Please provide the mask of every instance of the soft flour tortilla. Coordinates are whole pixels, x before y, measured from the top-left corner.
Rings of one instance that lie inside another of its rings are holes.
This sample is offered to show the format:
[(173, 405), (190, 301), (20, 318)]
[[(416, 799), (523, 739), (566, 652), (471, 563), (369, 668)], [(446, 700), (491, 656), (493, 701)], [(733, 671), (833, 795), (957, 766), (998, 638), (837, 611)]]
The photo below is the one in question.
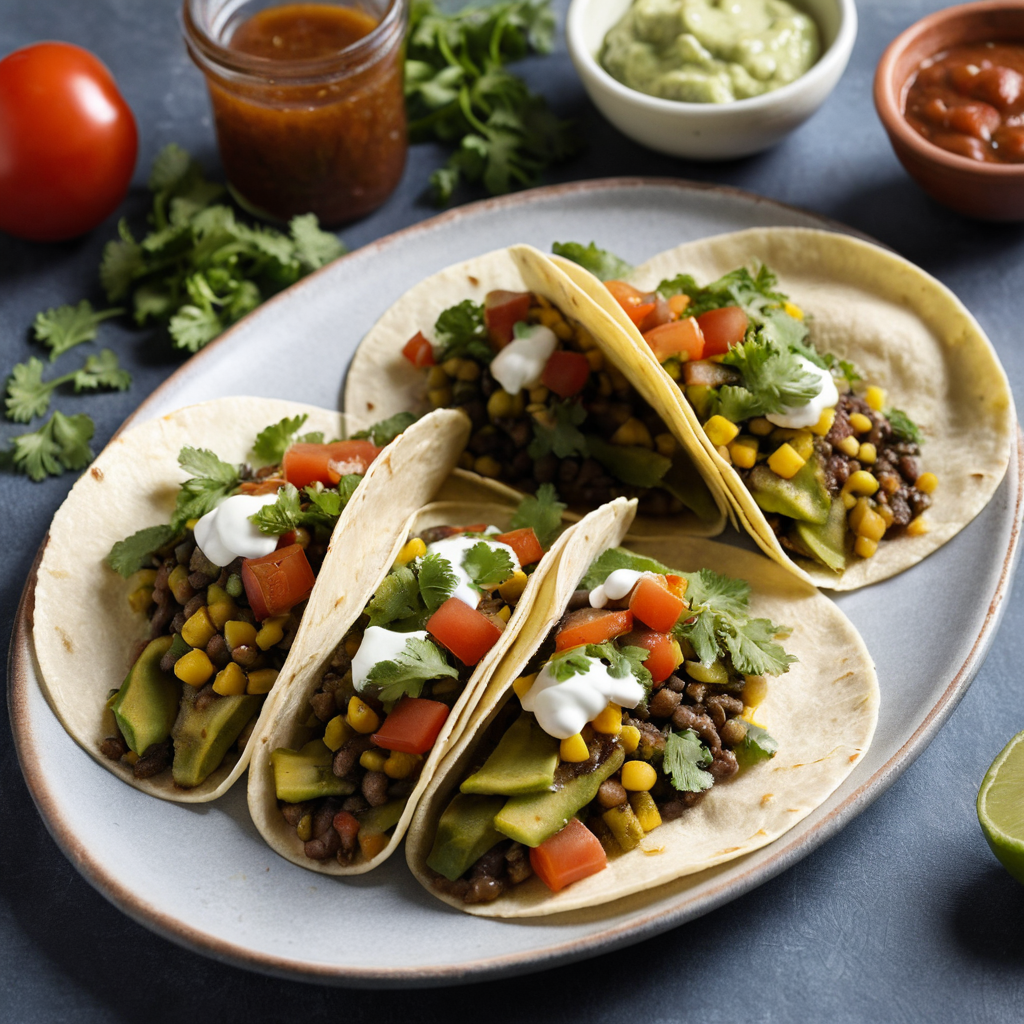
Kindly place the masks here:
[(389, 557), (376, 578), (363, 580), (363, 588), (332, 623), (333, 634), (321, 653), (319, 663), (306, 665), (275, 698), (275, 706), (266, 719), (266, 727), (258, 737), (252, 757), (248, 783), (248, 800), (251, 817), (268, 844), (281, 856), (305, 869), (331, 875), (353, 875), (368, 872), (390, 857), (402, 840), (419, 803), (446, 751), (461, 737), (470, 715), (493, 670), (524, 628), (532, 626), (529, 612), (540, 587), (557, 564), (576, 527), (565, 530), (548, 551), (538, 568), (534, 571), (501, 638), (475, 668), (457, 700), (424, 763), (420, 777), (386, 846), (375, 858), (343, 866), (334, 859), (318, 861), (305, 857), (304, 844), (283, 817), (277, 800), (271, 753), (280, 747), (295, 749), (311, 738), (304, 724), (310, 713), (309, 699), (316, 692), (327, 661), (379, 586), (409, 535), (416, 535), (433, 526), (484, 522), (507, 530), (521, 496), (470, 474), (461, 474), (442, 485), (438, 498), (411, 516), (385, 547)]
[(754, 716), (780, 744), (778, 754), (713, 787), (699, 804), (648, 834), (639, 849), (609, 857), (608, 868), (553, 894), (534, 876), (491, 903), (466, 905), (435, 890), (427, 860), (440, 816), (476, 758), (476, 748), (511, 694), (511, 686), (561, 615), (568, 600), (593, 558), (622, 539), (629, 524), (619, 519), (614, 531), (578, 536), (534, 604), (531, 622), (493, 677), (460, 741), (446, 758), (413, 823), (407, 847), (408, 863), (423, 885), (454, 907), (482, 917), (523, 917), (547, 915), (601, 904), (678, 879), (753, 851), (775, 840), (823, 803), (857, 765), (870, 744), (877, 718), (879, 691), (872, 660), (858, 632), (838, 608), (813, 587), (757, 555), (717, 543), (689, 539), (636, 541), (629, 548), (683, 571), (707, 568), (746, 580), (752, 585), (751, 613), (793, 627), (784, 648), (801, 659), (784, 675), (769, 678), (768, 695)]
[[(189, 407), (130, 429), (114, 438), (75, 485), (53, 519), (37, 577), (33, 636), (45, 695), (66, 730), (99, 764), (139, 790), (170, 801), (192, 803), (209, 801), (223, 794), (247, 767), (257, 735), (270, 714), (272, 696), (264, 702), (258, 725), (240, 756), (229, 756), (201, 785), (191, 790), (176, 787), (169, 772), (138, 781), (126, 767), (101, 755), (99, 745), (113, 728), (105, 706), (110, 689), (121, 686), (135, 641), (149, 637), (148, 618), (129, 609), (126, 582), (103, 563), (113, 544), (140, 529), (169, 521), (184, 474), (176, 460), (183, 445), (210, 449), (228, 463), (245, 462), (259, 430), (284, 418), (308, 413), (305, 430), (322, 430), (327, 438), (345, 435), (343, 415), (304, 404), (270, 399), (240, 397), (220, 399)], [(469, 422), (461, 413), (447, 412), (421, 419), (398, 438), (374, 461), (340, 519), (274, 692), (285, 689), (291, 676), (329, 655), (335, 619), (346, 614), (353, 593), (361, 597), (364, 581), (386, 570), (392, 540), (413, 511), (428, 501), (456, 460), (468, 436)], [(382, 544), (366, 543), (377, 536), (387, 538)]]
[[(447, 268), (425, 279), (400, 298), (363, 338), (349, 368), (345, 389), (344, 408), (353, 421), (363, 426), (403, 410), (420, 411), (427, 409), (423, 371), (412, 366), (402, 355), (403, 345), (420, 330), (430, 339), (436, 319), (442, 311), (468, 298), (480, 304), (491, 290), (533, 291), (551, 301), (562, 313), (585, 327), (609, 360), (615, 363), (649, 404), (664, 418), (667, 426), (684, 444), (674, 392), (654, 375), (642, 373), (629, 347), (623, 360), (623, 348), (616, 322), (544, 255), (529, 246), (519, 245), (489, 253)], [(706, 470), (699, 454), (692, 469), (694, 503), (701, 511), (699, 516), (687, 508), (677, 516), (637, 521), (633, 535), (673, 536), (680, 534), (714, 536), (721, 532), (731, 508), (724, 484), (716, 473)]]
[(677, 405), (689, 426), (690, 453), (718, 472), (727, 485), (736, 515), (764, 552), (802, 577), (824, 588), (850, 590), (896, 575), (935, 551), (967, 525), (989, 501), (1006, 472), (1016, 419), (1009, 383), (993, 347), (976, 320), (949, 289), (899, 255), (847, 235), (810, 229), (768, 228), (725, 234), (680, 246), (654, 257), (635, 269), (628, 279), (640, 289), (654, 289), (661, 280), (689, 272), (703, 285), (740, 266), (767, 265), (778, 277), (778, 288), (806, 313), (814, 347), (855, 363), (865, 379), (886, 389), (889, 404), (906, 412), (924, 433), (921, 462), (940, 482), (927, 518), (931, 531), (918, 537), (902, 536), (881, 543), (875, 555), (867, 560), (850, 555), (846, 571), (837, 575), (815, 561), (792, 557), (780, 544), (745, 484), (709, 441), (694, 412), (605, 287), (581, 268), (555, 257), (553, 261), (587, 291), (622, 328), (620, 338), (646, 376), (659, 376), (674, 388)]

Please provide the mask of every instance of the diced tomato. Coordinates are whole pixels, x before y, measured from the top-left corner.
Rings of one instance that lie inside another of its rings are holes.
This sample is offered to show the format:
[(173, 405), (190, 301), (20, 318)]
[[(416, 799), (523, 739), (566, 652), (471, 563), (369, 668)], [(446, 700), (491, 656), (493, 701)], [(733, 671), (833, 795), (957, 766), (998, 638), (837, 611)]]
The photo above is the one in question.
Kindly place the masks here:
[(602, 609), (584, 608), (570, 613), (566, 618), (564, 626), (556, 635), (556, 650), (560, 651), (586, 644), (598, 644), (630, 631), (633, 627), (633, 614), (629, 611), (609, 611)]
[(299, 489), (317, 481), (327, 486), (336, 485), (344, 474), (364, 474), (369, 466), (382, 450), (367, 440), (348, 440), (322, 444), (302, 442), (291, 445), (286, 451), (282, 461), (282, 470), (287, 481)]
[(577, 394), (584, 389), (591, 371), (589, 363), (582, 353), (564, 350), (557, 350), (549, 357), (541, 377), (542, 384), (563, 398), (567, 398)]
[(672, 592), (660, 581), (661, 577), (643, 576), (635, 587), (630, 598), (629, 608), (637, 619), (652, 629), (667, 633), (676, 623), (685, 606), (683, 599)]
[(521, 566), (525, 567), (539, 561), (545, 552), (532, 528), (526, 527), (503, 534), (496, 535), (492, 539), (497, 542), (506, 544), (514, 550)]
[(379, 731), (372, 735), (374, 745), (385, 749), (413, 754), (422, 754), (431, 749), (449, 713), (449, 708), (446, 704), (432, 700), (405, 696), (401, 699), (386, 717)]
[(673, 315), (669, 303), (664, 299), (656, 295), (656, 300), (654, 309), (650, 312), (638, 326), (642, 334), (654, 328), (678, 318)]
[(643, 665), (650, 671), (655, 686), (659, 685), (671, 675), (684, 660), (678, 643), (671, 635), (653, 630), (636, 630), (622, 638), (621, 645), (644, 647), (650, 652)]
[(533, 869), (542, 882), (553, 892), (557, 892), (574, 882), (599, 872), (607, 866), (607, 857), (599, 839), (575, 816), (558, 832), (530, 851), (530, 862)]
[(487, 523), (479, 523), (462, 526), (439, 526), (431, 528), (431, 534), (438, 539), (444, 539), (466, 533), (483, 533), (487, 528)]
[(346, 811), (339, 811), (334, 817), (332, 825), (341, 838), (343, 849), (353, 850), (360, 827), (360, 821), (352, 814)]
[(737, 383), (740, 379), (739, 373), (733, 368), (720, 363), (708, 360), (698, 360), (685, 363), (683, 367), (683, 377), (685, 385), (700, 385), (708, 387), (717, 387), (727, 384)]
[(276, 493), (287, 481), (282, 478), (276, 476), (259, 480), (247, 481), (242, 482), (237, 489), (237, 493), (244, 494), (252, 496)]
[(687, 295), (680, 293), (669, 298), (668, 303), (673, 319), (679, 319), (690, 304), (690, 299)]
[(435, 611), (426, 624), (426, 629), (468, 667), (475, 665), (490, 651), (503, 632), (485, 615), (453, 596), (447, 600)]
[(676, 595), (684, 601), (688, 585), (688, 581), (683, 577), (677, 575), (669, 574), (665, 577), (667, 586), (670, 592)]
[(241, 575), (249, 604), (256, 619), (261, 622), (266, 618), (283, 614), (308, 596), (312, 589), (315, 578), (302, 546), (295, 544), (259, 558), (243, 560)]
[(656, 294), (643, 293), (634, 287), (622, 281), (613, 280), (605, 282), (607, 288), (635, 325), (641, 324), (656, 307), (658, 298)]
[(723, 354), (733, 346), (743, 341), (748, 325), (748, 315), (739, 306), (728, 306), (708, 311), (696, 319), (705, 340), (704, 357)]
[(700, 360), (704, 355), (704, 340), (699, 326), (695, 318), (688, 317), (681, 320), (663, 324), (645, 333), (644, 337), (659, 362), (663, 362), (673, 356), (681, 356), (687, 359)]
[(402, 350), (403, 356), (414, 366), (418, 368), (433, 366), (436, 362), (432, 345), (422, 332), (417, 332), (405, 345)]
[(280, 536), (277, 545), (277, 550), (284, 548), (296, 543), (296, 535), (295, 531), (289, 531)]
[(513, 330), (516, 323), (527, 320), (531, 303), (531, 296), (529, 292), (516, 292), (501, 290), (488, 292), (484, 301), (484, 321), (490, 338), (496, 349), (501, 349), (513, 340)]

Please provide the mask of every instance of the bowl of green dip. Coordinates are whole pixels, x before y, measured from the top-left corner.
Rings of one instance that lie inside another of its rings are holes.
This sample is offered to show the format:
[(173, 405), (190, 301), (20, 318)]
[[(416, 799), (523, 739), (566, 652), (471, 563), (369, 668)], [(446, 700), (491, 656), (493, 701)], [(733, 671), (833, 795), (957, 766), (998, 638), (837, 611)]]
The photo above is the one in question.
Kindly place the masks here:
[(740, 157), (768, 149), (813, 114), (825, 100), (845, 70), (856, 35), (857, 17), (853, 0), (571, 0), (566, 27), (570, 55), (590, 97), (607, 119), (629, 137), (655, 150), (677, 156), (706, 160)]

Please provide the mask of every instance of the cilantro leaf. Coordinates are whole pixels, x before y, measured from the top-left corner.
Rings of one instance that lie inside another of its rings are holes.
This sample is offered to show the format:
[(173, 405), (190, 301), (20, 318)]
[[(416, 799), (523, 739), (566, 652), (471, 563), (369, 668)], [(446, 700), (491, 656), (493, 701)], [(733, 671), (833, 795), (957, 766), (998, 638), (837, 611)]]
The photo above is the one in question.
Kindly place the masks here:
[(749, 619), (743, 626), (735, 626), (721, 630), (722, 639), (736, 669), (744, 675), (778, 675), (788, 671), (788, 666), (797, 660), (795, 656), (786, 653), (782, 646), (775, 641), (775, 637), (786, 629), (764, 618)]
[(204, 477), (226, 485), (235, 485), (238, 480), (238, 468), (219, 459), (212, 451), (185, 446), (180, 451), (178, 461), (181, 468), (197, 477)]
[(590, 653), (589, 646), (586, 651), (572, 650), (560, 653), (549, 659), (547, 666), (548, 671), (559, 683), (564, 682), (576, 675), (586, 675), (591, 669), (592, 663), (589, 657)]
[(462, 568), (466, 571), (477, 588), (483, 591), (491, 590), (511, 577), (515, 570), (512, 558), (506, 549), (494, 547), (485, 541), (480, 541), (463, 554)]
[(116, 354), (109, 349), (104, 349), (99, 353), (88, 357), (82, 369), (69, 376), (73, 384), (76, 393), (86, 390), (94, 390), (100, 388), (108, 388), (116, 390), (125, 390), (131, 385), (131, 375), (120, 367)]
[(610, 548), (601, 553), (590, 565), (579, 585), (583, 589), (591, 590), (604, 583), (610, 574), (619, 569), (629, 569), (639, 572), (650, 572), (664, 574), (679, 574), (655, 559), (639, 555), (624, 548)]
[(742, 743), (733, 749), (741, 766), (746, 767), (759, 761), (773, 758), (778, 750), (778, 742), (762, 727), (753, 722), (744, 719), (743, 724), (746, 729), (746, 735)]
[(436, 359), (439, 364), (450, 358), (470, 358), (488, 366), (494, 354), (488, 342), (482, 306), (467, 299), (441, 312), (435, 324), (435, 332), (440, 349)]
[(289, 224), (289, 230), (294, 246), (295, 254), (304, 270), (309, 271), (316, 270), (348, 252), (346, 246), (332, 233), (322, 230), (315, 214), (306, 214), (293, 217)]
[(562, 401), (554, 404), (552, 408), (554, 419), (552, 424), (550, 417), (546, 422), (534, 419), (534, 437), (528, 448), (528, 454), (535, 460), (541, 458), (551, 452), (560, 460), (577, 454), (585, 457), (590, 454), (586, 438), (578, 428), (586, 419), (586, 411), (580, 402)]
[(33, 324), (34, 338), (50, 349), (50, 360), (54, 361), (58, 356), (79, 344), (96, 339), (98, 325), (103, 321), (126, 311), (122, 307), (95, 311), (89, 301), (83, 299), (77, 306), (63, 305), (37, 314)]
[(458, 679), (458, 670), (448, 664), (440, 650), (430, 641), (416, 637), (406, 639), (405, 647), (394, 659), (379, 662), (368, 672), (367, 679), (378, 688), (380, 699), (385, 702), (397, 701), (403, 696), (418, 697), (427, 681), (448, 677)]
[(247, 518), (259, 528), (260, 532), (270, 535), (282, 535), (298, 528), (302, 516), (299, 492), (292, 484), (287, 483), (279, 489), (276, 502), (266, 504), (255, 513)]
[[(347, 487), (347, 497), (342, 495), (338, 490), (323, 487), (322, 483), (318, 483), (304, 487), (304, 492), (311, 505), (319, 516), (335, 521), (339, 518), (341, 513), (354, 491), (354, 486), (350, 491)], [(362, 477), (357, 477), (357, 483)], [(307, 512), (307, 516), (313, 513)]]
[(722, 364), (733, 366), (741, 372), (743, 386), (723, 385), (719, 391), (719, 413), (736, 423), (755, 416), (781, 412), (785, 408), (804, 405), (820, 393), (822, 385), (820, 379), (802, 366), (796, 354), (789, 350), (777, 347), (774, 343), (753, 339), (734, 347), (722, 357)]
[(65, 471), (84, 468), (94, 456), (88, 444), (96, 429), (91, 418), (82, 413), (68, 417), (56, 411), (38, 431), (17, 435), (11, 438), (12, 445), (11, 460), (16, 470), (26, 473), (32, 480), (38, 482), (51, 475), (59, 475)]
[(599, 249), (593, 241), (587, 246), (574, 242), (561, 243), (555, 242), (552, 246), (553, 253), (578, 264), (602, 281), (623, 278), (633, 270), (633, 266), (607, 250)]
[(227, 325), (210, 306), (205, 308), (190, 304), (185, 304), (169, 320), (169, 331), (176, 347), (195, 353), (220, 334)]
[(126, 579), (140, 569), (149, 565), (153, 554), (176, 537), (180, 532), (170, 525), (157, 525), (142, 529), (124, 540), (116, 542), (104, 560), (108, 566)]
[(546, 483), (539, 487), (535, 495), (528, 495), (523, 498), (512, 517), (511, 529), (532, 528), (542, 547), (547, 550), (560, 532), (563, 524), (561, 515), (567, 506), (558, 500), (557, 492), (552, 484)]
[(711, 764), (712, 758), (709, 750), (700, 740), (694, 730), (673, 731), (666, 739), (662, 768), (676, 790), (682, 792), (701, 792), (710, 788), (714, 782), (713, 775), (702, 769)]
[(925, 439), (919, 427), (901, 410), (893, 408), (884, 411), (883, 415), (888, 419), (894, 435), (901, 440), (915, 443), (919, 445), (923, 444)]
[(273, 465), (280, 463), (286, 450), (293, 441), (295, 435), (308, 418), (308, 414), (300, 414), (294, 417), (285, 417), (277, 423), (267, 426), (258, 434), (252, 450), (257, 460), (264, 464)]
[(171, 525), (178, 529), (191, 519), (198, 519), (213, 509), (220, 500), (230, 494), (241, 483), (238, 467), (222, 462), (212, 451), (185, 446), (181, 449), (178, 459), (180, 467), (195, 475), (181, 485), (176, 501), (176, 506)]
[(270, 535), (281, 535), (300, 528), (312, 529), (322, 534), (330, 534), (337, 522), (346, 503), (337, 490), (325, 488), (320, 483), (305, 487), (302, 494), (290, 483), (286, 483), (279, 489), (276, 501), (265, 505), (249, 518), (263, 533)]
[(367, 429), (352, 435), (353, 439), (370, 439), (377, 447), (385, 447), (419, 418), (413, 413), (403, 411), (373, 425)]
[(448, 561), (435, 552), (422, 557), (417, 563), (417, 578), (420, 594), (428, 612), (432, 613), (451, 596), (457, 585), (457, 579)]
[(421, 611), (419, 584), (413, 571), (409, 566), (402, 566), (391, 571), (383, 580), (367, 606), (366, 611), (369, 616), (369, 626), (386, 626), (399, 620), (406, 619)]
[(632, 645), (617, 647), (611, 640), (598, 645), (591, 644), (586, 647), (586, 652), (589, 656), (605, 659), (609, 664), (609, 673), (616, 678), (625, 678), (632, 675), (645, 691), (645, 699), (650, 693), (653, 683), (652, 675), (644, 664), (650, 653), (648, 649)]
[(64, 383), (72, 383), (76, 392), (106, 388), (125, 390), (131, 383), (131, 374), (120, 368), (116, 356), (110, 349), (104, 349), (98, 354), (89, 356), (81, 369), (58, 377), (46, 382), (42, 380), (44, 364), (33, 356), (25, 363), (15, 365), (7, 384), (7, 396), (5, 403), (9, 420), (26, 423), (36, 416), (44, 415), (48, 408), (52, 391)]
[(122, 218), (118, 225), (119, 239), (108, 241), (104, 248), (100, 268), (100, 280), (109, 302), (118, 302), (129, 295), (133, 281), (145, 271), (145, 260), (143, 251), (132, 235), (126, 221)]
[(348, 504), (357, 488), (362, 481), (363, 477), (358, 474), (345, 474), (339, 481), (335, 488), (339, 495), (342, 508)]

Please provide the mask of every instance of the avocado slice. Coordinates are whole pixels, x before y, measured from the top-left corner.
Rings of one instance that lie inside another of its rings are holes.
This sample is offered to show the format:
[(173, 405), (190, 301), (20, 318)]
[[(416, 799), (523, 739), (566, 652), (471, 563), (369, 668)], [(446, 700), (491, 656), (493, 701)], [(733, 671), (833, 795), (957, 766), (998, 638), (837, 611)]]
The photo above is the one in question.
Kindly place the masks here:
[(186, 693), (172, 731), (174, 750), (172, 772), (175, 783), (184, 788), (193, 788), (203, 782), (220, 764), (250, 718), (259, 710), (263, 697), (256, 695), (221, 696), (199, 711), (195, 705), (195, 694)]
[(831, 501), (824, 479), (824, 474), (816, 458), (811, 458), (790, 480), (780, 477), (764, 464), (757, 465), (749, 473), (748, 486), (757, 505), (766, 512), (781, 514), (797, 520), (823, 525), (828, 519)]
[(332, 772), (333, 752), (318, 738), (305, 745), (298, 751), (282, 748), (272, 751), (271, 756), (277, 798), (290, 803), (298, 803), (328, 796), (347, 796), (354, 792), (354, 783), (336, 777)]
[(408, 799), (404, 797), (392, 800), (380, 806), (371, 808), (356, 815), (361, 825), (360, 831), (377, 832), (383, 833), (391, 829), (397, 824), (401, 817)]
[(612, 444), (594, 435), (585, 435), (590, 454), (596, 460), (617, 479), (624, 483), (638, 487), (660, 487), (663, 479), (671, 466), (671, 460), (655, 451), (641, 446)]
[(505, 837), (494, 828), (494, 818), (504, 804), (502, 797), (460, 793), (456, 795), (440, 817), (433, 846), (427, 861), (429, 867), (451, 881), (458, 879), (485, 853)]
[(608, 758), (593, 771), (572, 778), (559, 788), (541, 793), (516, 796), (509, 799), (494, 820), (494, 827), (504, 835), (530, 847), (535, 847), (563, 828), (574, 815), (594, 799), (601, 784), (622, 766), (626, 756), (621, 747), (616, 746)]
[(110, 703), (118, 726), (130, 749), (141, 756), (151, 746), (166, 739), (170, 735), (178, 713), (183, 683), (172, 673), (160, 670), (160, 661), (172, 644), (172, 636), (161, 636), (150, 642), (130, 670), (120, 689)]
[(798, 521), (794, 524), (798, 535), (803, 544), (816, 559), (837, 573), (844, 571), (846, 566), (845, 544), (847, 529), (847, 512), (841, 500), (832, 499), (827, 521), (823, 524), (815, 524)]
[(507, 730), (480, 770), (466, 779), (459, 788), (463, 794), (499, 794), (507, 796), (541, 792), (551, 789), (559, 757), (559, 741), (547, 734), (534, 723), (533, 715), (523, 713)]

